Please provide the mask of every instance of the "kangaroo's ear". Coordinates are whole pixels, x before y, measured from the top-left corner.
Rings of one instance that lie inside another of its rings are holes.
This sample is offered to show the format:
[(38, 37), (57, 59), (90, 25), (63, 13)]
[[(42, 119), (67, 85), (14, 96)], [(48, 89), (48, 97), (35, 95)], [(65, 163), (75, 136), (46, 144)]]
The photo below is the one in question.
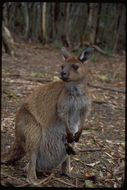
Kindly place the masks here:
[(64, 60), (65, 60), (72, 55), (67, 51), (68, 50), (64, 47), (61, 48), (61, 53), (63, 56)]
[(79, 59), (82, 63), (83, 63), (88, 60), (91, 56), (94, 50), (94, 48), (93, 47), (89, 47), (86, 49), (80, 54)]

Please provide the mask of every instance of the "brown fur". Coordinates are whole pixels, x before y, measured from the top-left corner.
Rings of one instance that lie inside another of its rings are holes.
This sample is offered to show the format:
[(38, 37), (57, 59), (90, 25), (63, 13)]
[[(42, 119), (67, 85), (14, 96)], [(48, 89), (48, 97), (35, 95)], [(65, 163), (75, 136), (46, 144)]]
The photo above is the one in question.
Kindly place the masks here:
[[(51, 170), (57, 166), (57, 165), (62, 164), (62, 173), (69, 172), (70, 168), (70, 161), (67, 152), (71, 151), (74, 154), (73, 150), (66, 144), (78, 141), (83, 129), (84, 120), (89, 110), (90, 106), (89, 94), (86, 83), (87, 70), (85, 65), (79, 61), (77, 57), (68, 56), (63, 50), (63, 54), (66, 60), (62, 67), (62, 71), (66, 72), (68, 75), (68, 81), (59, 81), (50, 83), (42, 86), (36, 89), (25, 101), (19, 110), (16, 115), (16, 120), (15, 135), (16, 139), (13, 147), (10, 152), (2, 155), (2, 163), (12, 163), (20, 159), (27, 153), (29, 157), (28, 173), (27, 177), (29, 182), (36, 183), (38, 179), (37, 180), (36, 174), (36, 170), (45, 171)], [(73, 63), (79, 67), (76, 71), (72, 66)], [(77, 124), (73, 130), (73, 125), (75, 125), (75, 116), (77, 117)], [(76, 131), (76, 127), (78, 127), (78, 131)]]

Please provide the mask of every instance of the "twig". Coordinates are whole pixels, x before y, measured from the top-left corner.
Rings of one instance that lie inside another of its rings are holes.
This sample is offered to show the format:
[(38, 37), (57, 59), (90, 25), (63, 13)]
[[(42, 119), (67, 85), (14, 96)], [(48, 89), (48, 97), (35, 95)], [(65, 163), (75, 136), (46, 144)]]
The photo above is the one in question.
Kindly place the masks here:
[(125, 94), (125, 90), (114, 89), (112, 88), (99, 86), (97, 85), (93, 85), (88, 83), (88, 86), (94, 88), (99, 88), (100, 89), (112, 91)]
[(27, 183), (25, 184), (17, 185), (14, 187), (26, 187), (31, 185)]
[(50, 181), (50, 182), (54, 179), (52, 177), (50, 178), (44, 182), (43, 181), (43, 185), (45, 185), (49, 183), (49, 179)]
[(81, 152), (88, 152), (101, 151), (103, 149), (99, 148), (95, 148), (93, 149), (90, 148), (86, 149), (82, 149), (78, 151)]
[(100, 163), (100, 161), (98, 161), (93, 163), (87, 164), (85, 164), (86, 166), (93, 167), (96, 165)]
[(78, 187), (78, 178), (76, 178), (76, 182), (74, 183), (76, 183), (75, 187)]
[(53, 179), (54, 173), (51, 173), (48, 177), (40, 181), (38, 184), (44, 184), (48, 182), (52, 177)]
[(74, 187), (76, 186), (72, 184), (64, 181), (60, 179), (53, 176), (53, 179), (56, 181), (58, 181), (69, 186)]
[(100, 101), (95, 100), (91, 101), (96, 104), (106, 104), (108, 103), (104, 101)]

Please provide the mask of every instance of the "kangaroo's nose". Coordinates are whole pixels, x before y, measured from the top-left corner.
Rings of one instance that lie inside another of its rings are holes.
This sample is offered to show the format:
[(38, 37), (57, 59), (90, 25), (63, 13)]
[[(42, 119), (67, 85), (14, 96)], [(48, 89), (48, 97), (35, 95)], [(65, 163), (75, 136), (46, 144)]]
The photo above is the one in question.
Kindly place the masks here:
[(61, 76), (66, 76), (68, 74), (66, 72), (62, 71), (61, 74)]
[(63, 71), (59, 74), (61, 74), (61, 79), (65, 81), (68, 80), (68, 74), (64, 71)]

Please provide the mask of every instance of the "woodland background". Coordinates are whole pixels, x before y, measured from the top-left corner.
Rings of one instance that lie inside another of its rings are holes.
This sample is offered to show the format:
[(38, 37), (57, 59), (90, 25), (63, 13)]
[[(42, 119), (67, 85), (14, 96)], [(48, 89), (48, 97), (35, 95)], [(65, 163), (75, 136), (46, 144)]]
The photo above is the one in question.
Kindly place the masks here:
[[(95, 50), (88, 66), (88, 83), (91, 94), (92, 106), (91, 113), (84, 124), (85, 128), (78, 143), (76, 145), (76, 155), (71, 157), (71, 165), (72, 173), (75, 177), (72, 178), (61, 176), (59, 168), (56, 168), (52, 176), (47, 176), (48, 178), (40, 185), (43, 187), (74, 187), (103, 188), (107, 187), (111, 188), (121, 188), (125, 183), (125, 152), (125, 74), (126, 67), (125, 58), (126, 19), (125, 15), (126, 11), (125, 4), (121, 3), (74, 3), (66, 2), (62, 3), (50, 2), (8, 2), (3, 4), (2, 9), (2, 85), (1, 116), (1, 151), (5, 152), (12, 147), (15, 137), (15, 116), (22, 103), (29, 94), (36, 88), (49, 82), (59, 80), (59, 73), (63, 60), (59, 50), (64, 45), (73, 54), (78, 56), (87, 46), (93, 46)], [(25, 157), (14, 165), (1, 165), (1, 184), (4, 186), (28, 187), (33, 185), (26, 182), (26, 173), (23, 168), (27, 165), (27, 157)], [(44, 175), (40, 177), (45, 179)]]
[(7, 27), (11, 32), (13, 37), (17, 35), (23, 38), (25, 41), (28, 40), (39, 42), (43, 44), (52, 43), (57, 47), (61, 47), (62, 45), (75, 48), (83, 47), (86, 45), (98, 45), (102, 49), (104, 49), (106, 53), (110, 54), (115, 53), (122, 53), (125, 48), (125, 29), (126, 11), (124, 3), (70, 3), (72, 2), (59, 3), (51, 2), (53, 3), (39, 2), (9, 2), (3, 4), (3, 25)]

